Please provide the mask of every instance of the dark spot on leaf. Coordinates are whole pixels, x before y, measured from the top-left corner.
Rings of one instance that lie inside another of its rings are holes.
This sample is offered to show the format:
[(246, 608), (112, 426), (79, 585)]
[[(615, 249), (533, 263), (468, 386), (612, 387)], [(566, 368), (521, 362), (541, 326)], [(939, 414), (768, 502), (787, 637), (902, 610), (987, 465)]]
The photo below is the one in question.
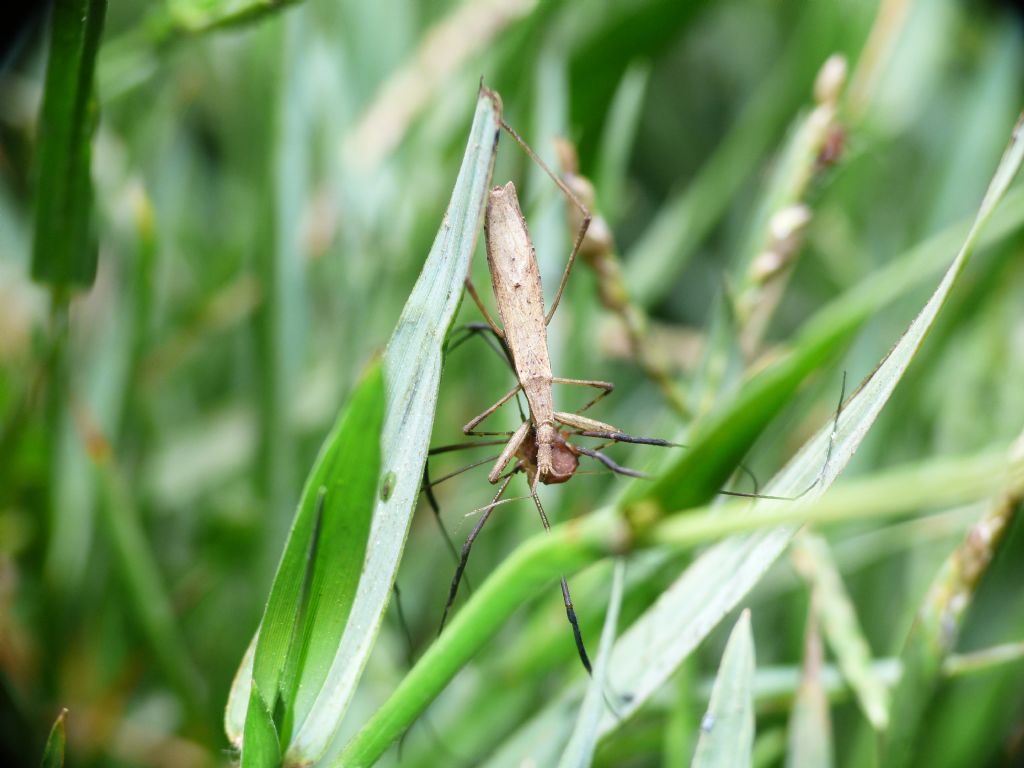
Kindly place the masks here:
[(393, 492), (396, 480), (396, 475), (393, 471), (389, 471), (384, 475), (380, 491), (380, 499), (383, 501), (387, 501)]

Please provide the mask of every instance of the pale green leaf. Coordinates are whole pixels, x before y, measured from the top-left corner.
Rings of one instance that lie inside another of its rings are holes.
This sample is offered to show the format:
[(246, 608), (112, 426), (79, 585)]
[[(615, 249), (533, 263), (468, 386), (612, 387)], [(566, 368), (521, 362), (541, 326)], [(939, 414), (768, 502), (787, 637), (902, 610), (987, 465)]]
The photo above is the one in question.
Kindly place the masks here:
[(749, 610), (745, 610), (735, 625), (725, 649), (707, 711), (701, 721), (701, 732), (692, 764), (696, 768), (743, 768), (751, 765), (755, 724), (752, 689), (755, 667), (754, 649)]

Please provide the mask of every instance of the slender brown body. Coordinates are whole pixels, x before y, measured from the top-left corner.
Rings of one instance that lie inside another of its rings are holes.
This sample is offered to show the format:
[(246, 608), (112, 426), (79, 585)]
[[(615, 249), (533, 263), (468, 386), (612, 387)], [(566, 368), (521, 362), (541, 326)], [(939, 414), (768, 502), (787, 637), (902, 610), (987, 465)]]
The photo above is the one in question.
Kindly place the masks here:
[(537, 453), (537, 467), (542, 479), (552, 472), (551, 447), (557, 436), (552, 395), (552, 374), (548, 350), (542, 286), (535, 252), (513, 183), (509, 182), (490, 191), (485, 216), (486, 251), (493, 289), (501, 318), (506, 343), (512, 355), (518, 380), (529, 404), (530, 416), (536, 431)]
[[(503, 120), (501, 125), (547, 174), (579, 213), (579, 228), (550, 308), (546, 314), (541, 282), (535, 251), (512, 182), (490, 189), (484, 220), (487, 257), (493, 290), (503, 328), (490, 315), (468, 275), (464, 285), (486, 321), (486, 328), (503, 343), (517, 375), (517, 384), (493, 404), (463, 426), (464, 435), (502, 436), (488, 444), (500, 444), (507, 439), (489, 474), (489, 481), (500, 486), (491, 503), (482, 509), (480, 518), (465, 541), (450, 589), (444, 617), (452, 607), (473, 542), (498, 504), (514, 474), (524, 472), (529, 480), (531, 495), (545, 529), (550, 529), (550, 523), (537, 494), (537, 483), (564, 483), (576, 472), (581, 454), (596, 459), (612, 471), (631, 476), (643, 476), (623, 468), (597, 450), (572, 444), (569, 439), (578, 435), (616, 441), (669, 445), (665, 441), (631, 437), (604, 423), (581, 414), (614, 389), (611, 382), (553, 377), (548, 349), (546, 328), (557, 308), (591, 220), (590, 212), (563, 180), (554, 173)], [(522, 391), (526, 397), (531, 415), (513, 432), (477, 431), (479, 425)], [(599, 391), (598, 395), (572, 413), (554, 410), (552, 391), (554, 384), (588, 387)], [(565, 576), (560, 579), (563, 601), (582, 664), (590, 673), (591, 667), (576, 617)], [(558, 424), (569, 429), (560, 432)], [(505, 470), (514, 461), (513, 469)]]

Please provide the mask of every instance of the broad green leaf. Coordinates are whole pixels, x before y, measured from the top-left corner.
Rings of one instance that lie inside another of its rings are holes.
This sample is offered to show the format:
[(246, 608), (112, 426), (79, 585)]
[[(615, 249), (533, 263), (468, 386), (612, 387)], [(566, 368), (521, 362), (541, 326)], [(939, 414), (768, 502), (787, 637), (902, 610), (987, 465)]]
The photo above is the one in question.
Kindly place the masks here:
[(106, 12), (107, 0), (56, 0), (51, 19), (50, 47), (39, 127), (39, 144), (36, 162), (35, 229), (32, 264), (32, 278), (60, 289), (91, 286), (97, 267), (97, 244), (93, 224), (93, 198), (91, 172), (91, 139), (96, 126), (98, 109), (94, 92), (94, 70)]
[(64, 764), (66, 740), (65, 720), (68, 710), (64, 708), (56, 719), (51, 729), (46, 742), (41, 763), (42, 768), (62, 768)]
[(712, 692), (708, 709), (701, 722), (701, 731), (692, 764), (695, 768), (743, 768), (751, 765), (755, 725), (752, 690), (755, 667), (754, 649), (749, 610), (745, 610), (740, 616), (727, 643)]
[(560, 768), (585, 768), (591, 764), (597, 741), (597, 727), (608, 696), (614, 697), (615, 693), (607, 689), (607, 664), (616, 633), (624, 586), (625, 562), (621, 559), (616, 562), (612, 577), (612, 586), (598, 653), (590, 682), (578, 715), (576, 726), (559, 762)]
[[(501, 104), (497, 97), (484, 89), (480, 95), (465, 154), (445, 219), (383, 356), (384, 414), (380, 435), (381, 476), (385, 478), (374, 501), (365, 554), (359, 556), (361, 574), (346, 617), (332, 616), (330, 633), (309, 638), (310, 649), (318, 651), (313, 664), (305, 667), (296, 694), (285, 760), (288, 764), (316, 760), (327, 748), (347, 708), (382, 621), (416, 502), (430, 438), (442, 363), (442, 345), (462, 295), (462, 286), (477, 239), (494, 161)], [(226, 714), (226, 731), (237, 744), (241, 735), (239, 696), (248, 701), (248, 677), (239, 673), (233, 686)], [(309, 482), (304, 502), (313, 505), (320, 483)], [(294, 595), (301, 584), (296, 570), (289, 587)], [(283, 629), (277, 640), (282, 648), (285, 642)], [(325, 513), (331, 497), (325, 496)], [(315, 468), (311, 480), (320, 476)]]
[[(381, 365), (377, 361), (360, 383), (322, 449), (307, 482), (272, 588), (256, 641), (251, 679), (253, 683), (245, 721), (245, 737), (241, 748), (244, 765), (252, 748), (265, 755), (268, 713), (273, 714), (272, 729), (286, 744), (301, 709), (300, 693), (321, 689), (347, 620), (362, 572), (381, 466), (380, 439), (385, 397)], [(266, 764), (253, 757), (253, 766)]]

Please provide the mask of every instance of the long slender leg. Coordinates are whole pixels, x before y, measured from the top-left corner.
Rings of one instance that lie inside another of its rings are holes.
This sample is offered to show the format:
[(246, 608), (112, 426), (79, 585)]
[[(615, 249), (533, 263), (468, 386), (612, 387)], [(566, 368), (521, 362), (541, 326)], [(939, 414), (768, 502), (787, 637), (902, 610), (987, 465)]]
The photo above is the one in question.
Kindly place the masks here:
[(603, 432), (621, 434), (615, 427), (579, 414), (555, 411), (553, 419), (562, 424), (579, 430), (593, 432)]
[[(567, 618), (571, 626), (579, 658), (588, 675), (592, 674), (592, 667), (585, 646), (574, 608), (566, 579), (562, 576), (560, 582), (564, 605), (566, 612)], [(533, 499), (545, 530), (550, 532), (550, 522), (534, 489), (531, 495)]]
[[(434, 517), (436, 521), (448, 548), (453, 558), (457, 561), (458, 557), (454, 544), (443, 523), (441, 516), (439, 505), (433, 493), (429, 472), (429, 462), (426, 462), (424, 468), (423, 489)], [(395, 590), (397, 598), (398, 590), (396, 584)]]
[[(495, 439), (493, 440), (469, 441), (461, 443), (445, 445), (432, 448), (428, 451), (428, 455), (431, 456), (451, 452), (489, 446), (503, 445), (508, 441), (505, 439)], [(514, 432), (510, 431), (502, 434), (509, 438)]]
[(489, 505), (483, 510), (480, 518), (470, 533), (462, 547), (461, 554), (450, 588), (448, 597), (438, 632), (439, 636), (443, 630), (449, 613), (454, 601), (467, 564), (472, 545), (490, 516), (509, 484), (513, 475), (509, 474), (505, 479)]
[(676, 443), (662, 439), (630, 435), (616, 430), (612, 431), (604, 430), (581, 430), (579, 436), (598, 438), (615, 442), (648, 445), (663, 447), (686, 447), (685, 445)]
[[(503, 337), (494, 332), (494, 328), (486, 323), (469, 323), (461, 328), (467, 332), (449, 345), (448, 352), (453, 351), (470, 338), (476, 336), (483, 338), (490, 348), (496, 352), (508, 366), (511, 371), (515, 372), (515, 364), (508, 346)], [(517, 408), (521, 419), (525, 421), (526, 417), (518, 392), (516, 398)], [(493, 334), (493, 339), (489, 334)]]
[(552, 383), (571, 385), (592, 387), (602, 390), (596, 397), (574, 412), (577, 414), (583, 413), (609, 394), (614, 390), (614, 384), (608, 382), (597, 380), (583, 380), (558, 377), (553, 377)]
[(428, 490), (442, 483), (476, 467), (490, 463), (496, 460), (499, 456), (493, 455), (473, 462), (449, 473), (431, 482), (424, 484), (424, 489)]
[(580, 212), (582, 216), (581, 224), (576, 236), (571, 252), (557, 290), (546, 318), (546, 323), (550, 323), (559, 303), (576, 258), (583, 242), (591, 221), (591, 214), (586, 207), (558, 175), (553, 172), (547, 165), (507, 122), (502, 119), (500, 124), (524, 150), (530, 158), (540, 166), (547, 175), (551, 178), (566, 197)]
[(522, 384), (518, 383), (513, 388), (494, 404), (469, 422), (463, 428), (463, 433), (467, 435), (481, 435), (485, 436), (495, 434), (506, 434), (503, 433), (476, 432), (474, 428), (496, 411), (499, 408), (514, 397), (522, 388)]
[(504, 449), (497, 459), (488, 477), (489, 483), (494, 484), (499, 480), (503, 471), (519, 449), (523, 442), (528, 432), (530, 425), (529, 421), (524, 421), (508, 441)]
[(502, 337), (494, 333), (494, 329), (486, 323), (472, 322), (460, 327), (455, 331), (464, 331), (463, 335), (450, 342), (448, 351), (452, 352), (468, 340), (475, 336), (480, 338), (514, 370), (514, 362), (508, 349)]
[(478, 307), (485, 320), (495, 335), (502, 339), (505, 337), (504, 333), (492, 318), (479, 296), (471, 279), (467, 277), (464, 282), (466, 289)]
[(590, 449), (584, 446), (576, 445), (575, 449), (584, 455), (588, 456), (597, 460), (614, 473), (630, 477), (642, 479), (647, 479), (651, 476), (643, 472), (618, 465), (614, 460), (597, 450)]

